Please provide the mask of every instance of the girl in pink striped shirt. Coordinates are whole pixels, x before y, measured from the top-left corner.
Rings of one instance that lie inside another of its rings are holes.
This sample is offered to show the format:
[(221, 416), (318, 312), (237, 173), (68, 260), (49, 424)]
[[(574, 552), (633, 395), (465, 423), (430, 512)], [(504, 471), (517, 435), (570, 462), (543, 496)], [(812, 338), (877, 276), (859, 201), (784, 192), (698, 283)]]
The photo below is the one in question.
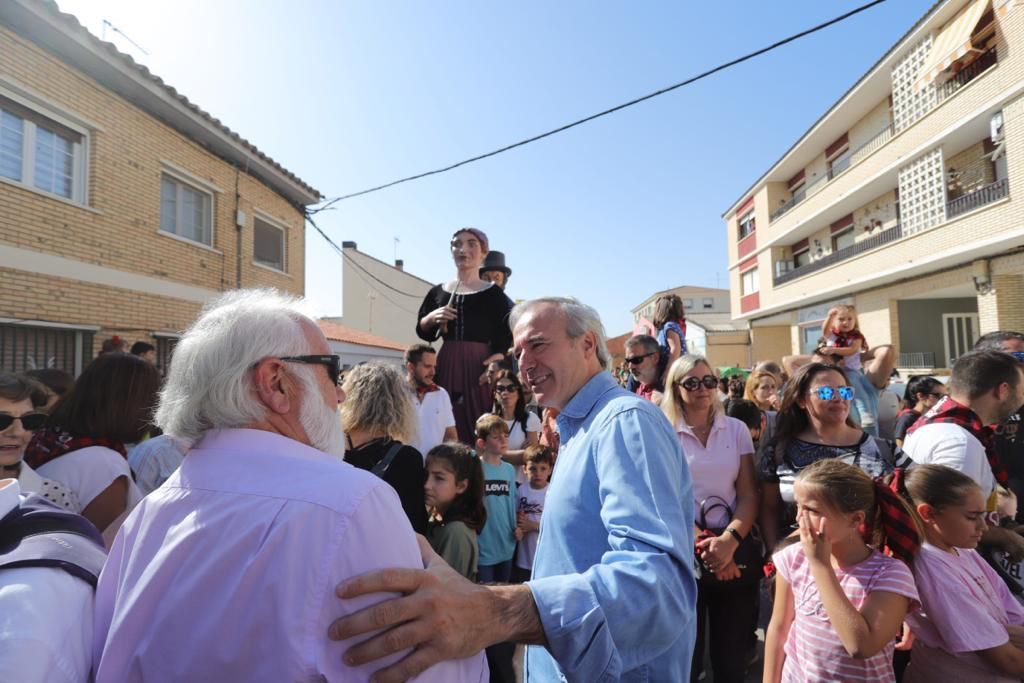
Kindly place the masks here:
[(864, 540), (870, 529), (874, 540), (909, 558), (918, 539), (916, 520), (908, 504), (886, 487), (874, 481), (859, 468), (830, 458), (806, 467), (797, 478), (794, 489), (797, 504), (800, 541), (773, 555), (777, 572), (774, 611), (766, 634), (764, 683), (805, 682), (895, 681), (892, 660), (896, 637), (907, 612), (918, 604), (918, 595), (910, 569), (903, 561), (884, 555)]

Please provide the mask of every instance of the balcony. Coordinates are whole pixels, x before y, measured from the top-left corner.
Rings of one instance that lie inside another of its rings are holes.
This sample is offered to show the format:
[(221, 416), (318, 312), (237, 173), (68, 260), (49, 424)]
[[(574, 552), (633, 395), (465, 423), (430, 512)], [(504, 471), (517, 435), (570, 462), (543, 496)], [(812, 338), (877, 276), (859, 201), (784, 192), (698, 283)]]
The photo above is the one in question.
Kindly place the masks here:
[(944, 82), (936, 86), (937, 103), (941, 103), (997, 63), (996, 49), (993, 47), (982, 54), (973, 62)]
[[(848, 160), (838, 169), (834, 169), (811, 185), (801, 189), (774, 211), (770, 213), (769, 222), (774, 221), (823, 188), (830, 181), (887, 143), (895, 136), (894, 124), (889, 124), (866, 142), (861, 145), (851, 153)], [(936, 86), (936, 107), (987, 71), (998, 62), (997, 49), (993, 47), (983, 53), (976, 60), (944, 82)], [(920, 119), (932, 110), (928, 109), (920, 113)]]
[(900, 225), (895, 226), (845, 248), (840, 249), (810, 263), (787, 272), (776, 273), (773, 277), (773, 285), (777, 287), (871, 250), (902, 238), (902, 229)]
[(951, 220), (956, 217), (1008, 196), (1009, 185), (1008, 179), (1004, 178), (956, 198), (946, 203), (946, 219)]

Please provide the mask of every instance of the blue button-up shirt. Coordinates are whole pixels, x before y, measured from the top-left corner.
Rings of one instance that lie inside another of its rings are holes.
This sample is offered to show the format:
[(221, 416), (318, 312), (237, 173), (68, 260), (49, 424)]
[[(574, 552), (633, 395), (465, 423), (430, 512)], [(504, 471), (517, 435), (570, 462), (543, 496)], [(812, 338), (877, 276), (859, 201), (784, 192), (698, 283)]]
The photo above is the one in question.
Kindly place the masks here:
[(548, 645), (528, 647), (525, 676), (530, 683), (561, 681), (601, 682), (620, 681), (688, 682), (695, 637), (696, 586), (693, 569), (693, 492), (687, 466), (673, 427), (655, 405), (619, 388), (608, 373), (602, 372), (590, 379), (557, 417), (562, 446), (546, 499), (530, 587), (536, 602)]

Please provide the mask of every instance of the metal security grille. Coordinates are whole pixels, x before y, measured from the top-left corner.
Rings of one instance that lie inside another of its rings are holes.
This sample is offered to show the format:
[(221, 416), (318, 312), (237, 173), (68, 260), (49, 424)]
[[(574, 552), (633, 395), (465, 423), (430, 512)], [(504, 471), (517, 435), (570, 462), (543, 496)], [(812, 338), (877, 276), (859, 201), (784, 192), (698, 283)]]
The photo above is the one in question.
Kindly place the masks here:
[(0, 370), (17, 373), (32, 369), (49, 368), (57, 368), (77, 376), (91, 358), (93, 335), (92, 331), (71, 330), (56, 328), (9, 324), (0, 324)]

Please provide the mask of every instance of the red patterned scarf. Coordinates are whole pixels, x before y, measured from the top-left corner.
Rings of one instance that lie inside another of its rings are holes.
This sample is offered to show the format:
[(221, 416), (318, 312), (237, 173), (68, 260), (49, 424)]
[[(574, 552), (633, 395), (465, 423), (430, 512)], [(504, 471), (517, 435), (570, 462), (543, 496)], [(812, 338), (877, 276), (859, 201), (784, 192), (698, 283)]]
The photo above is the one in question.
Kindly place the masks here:
[(907, 433), (908, 436), (925, 425), (932, 424), (956, 424), (974, 436), (983, 445), (992, 473), (999, 484), (1005, 487), (1009, 478), (1008, 474), (999, 462), (994, 445), (994, 432), (992, 428), (982, 424), (980, 418), (969, 408), (946, 396), (910, 427)]
[(832, 328), (832, 334), (835, 338), (834, 346), (838, 348), (848, 348), (852, 346), (853, 342), (859, 340), (861, 343), (861, 351), (867, 351), (869, 347), (863, 334), (858, 330), (852, 330), (848, 332), (843, 332), (834, 328)]
[(881, 477), (875, 479), (877, 505), (879, 509), (876, 524), (883, 537), (883, 551), (887, 554), (910, 564), (920, 548), (921, 540), (915, 522), (902, 503), (900, 492), (903, 488), (904, 469), (898, 467), (894, 472), (891, 482), (888, 486)]
[(415, 392), (418, 403), (419, 401), (421, 404), (426, 394), (433, 392), (439, 391), (440, 387), (436, 384), (424, 385), (417, 384), (415, 387)]
[(73, 451), (93, 446), (102, 446), (118, 452), (122, 457), (127, 458), (127, 453), (123, 443), (103, 437), (75, 436), (59, 428), (50, 427), (35, 433), (26, 449), (24, 459), (29, 466), (36, 469), (42, 465)]

